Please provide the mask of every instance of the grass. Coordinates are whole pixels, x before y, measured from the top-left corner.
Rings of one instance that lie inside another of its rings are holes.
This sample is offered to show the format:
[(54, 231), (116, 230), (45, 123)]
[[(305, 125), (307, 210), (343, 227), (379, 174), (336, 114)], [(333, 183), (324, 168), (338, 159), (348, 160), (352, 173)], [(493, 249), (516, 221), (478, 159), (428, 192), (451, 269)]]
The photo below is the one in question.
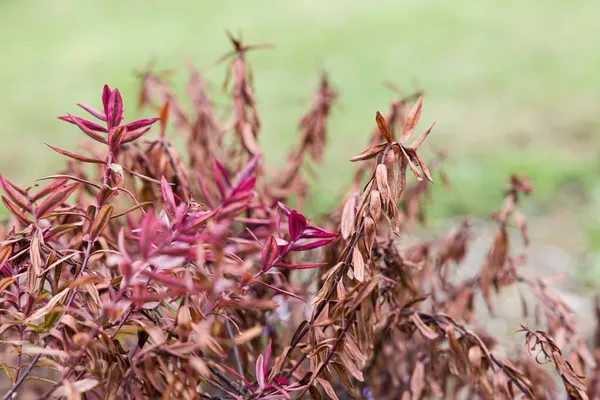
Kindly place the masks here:
[[(341, 91), (341, 102), (332, 117), (330, 147), (310, 204), (316, 210), (333, 205), (350, 172), (347, 159), (362, 149), (373, 124), (375, 110), (385, 110), (392, 93), (380, 84), (389, 79), (408, 89), (425, 88), (426, 94), (422, 123), (438, 122), (430, 142), (451, 152), (447, 169), (456, 190), (440, 197), (432, 212), (438, 218), (469, 211), (483, 216), (501, 201), (501, 186), (512, 171), (528, 172), (536, 188), (534, 200), (528, 203), (532, 214), (552, 213), (563, 208), (590, 241), (579, 245), (600, 249), (598, 226), (585, 217), (600, 205), (599, 186), (594, 183), (600, 166), (596, 159), (600, 149), (598, 107), (600, 50), (592, 42), (600, 33), (597, 17), (600, 3), (592, 0), (565, 2), (543, 0), (490, 2), (452, 1), (382, 1), (377, 3), (345, 0), (288, 2), (263, 1), (233, 2), (135, 0), (92, 2), (58, 0), (51, 2), (5, 0), (0, 6), (0, 32), (5, 39), (0, 66), (0, 129), (3, 145), (0, 151), (0, 171), (23, 185), (53, 169), (61, 160), (42, 144), (42, 140), (72, 150), (78, 137), (76, 130), (57, 120), (56, 115), (74, 111), (75, 101), (97, 104), (104, 82), (123, 90), (131, 119), (138, 114), (133, 108), (136, 82), (131, 71), (144, 66), (152, 55), (156, 57), (160, 66), (180, 69), (174, 83), (184, 86), (183, 62), (188, 59), (204, 69), (217, 91), (224, 68), (207, 66), (228, 48), (224, 29), (242, 29), (247, 41), (275, 43), (277, 49), (252, 53), (259, 106), (265, 125), (260, 139), (271, 166), (281, 161), (294, 138), (295, 126), (321, 68), (326, 68)], [(562, 245), (561, 233), (543, 240)]]

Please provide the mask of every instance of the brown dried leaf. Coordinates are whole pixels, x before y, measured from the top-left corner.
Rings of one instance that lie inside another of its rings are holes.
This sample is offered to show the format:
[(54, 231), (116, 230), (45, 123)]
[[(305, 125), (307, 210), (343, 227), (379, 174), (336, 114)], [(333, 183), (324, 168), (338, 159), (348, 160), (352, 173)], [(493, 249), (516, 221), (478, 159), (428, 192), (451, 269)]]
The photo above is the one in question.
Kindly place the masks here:
[(353, 251), (352, 258), (354, 277), (358, 282), (364, 282), (365, 266), (364, 259), (358, 247), (355, 247)]
[(384, 138), (388, 143), (392, 143), (393, 139), (392, 135), (391, 134), (388, 129), (386, 122), (384, 118), (378, 110), (376, 113), (376, 121), (380, 132)]
[(416, 103), (415, 103), (407, 116), (407, 118), (400, 141), (401, 145), (407, 140), (408, 140), (412, 134), (419, 120), (421, 114), (422, 104), (422, 97), (419, 97)]
[(359, 193), (354, 190), (348, 197), (344, 205), (341, 218), (341, 232), (342, 236), (346, 241), (354, 232), (354, 226), (355, 214), (358, 204), (357, 202)]
[(413, 322), (415, 326), (421, 333), (425, 338), (432, 340), (437, 339), (439, 335), (428, 326), (424, 323), (424, 322), (420, 317), (417, 312), (415, 312), (411, 314), (410, 318)]
[(414, 368), (410, 381), (410, 388), (412, 395), (412, 400), (418, 400), (422, 397), (425, 386), (425, 378), (424, 365), (421, 361), (417, 361)]
[(372, 158), (376, 156), (385, 150), (388, 145), (387, 143), (382, 143), (384, 144), (375, 145), (367, 149), (358, 155), (351, 158), (350, 161), (353, 162), (371, 159)]

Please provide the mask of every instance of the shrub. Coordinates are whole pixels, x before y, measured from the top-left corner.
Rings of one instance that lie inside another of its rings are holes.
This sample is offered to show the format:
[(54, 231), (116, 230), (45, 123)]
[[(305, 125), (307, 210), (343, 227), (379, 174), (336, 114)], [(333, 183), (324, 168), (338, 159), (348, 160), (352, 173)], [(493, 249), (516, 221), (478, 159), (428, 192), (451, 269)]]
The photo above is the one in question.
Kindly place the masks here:
[[(394, 100), (386, 116), (376, 112), (376, 127), (367, 149), (350, 160), (358, 164), (351, 189), (338, 207), (314, 224), (300, 210), (308, 191), (304, 178), (305, 156), (321, 163), (326, 140), (328, 114), (338, 96), (324, 73), (311, 107), (299, 122), (300, 140), (276, 175), (270, 177), (262, 163), (258, 137), (261, 127), (246, 56), (253, 47), (231, 37), (234, 49), (223, 61), (228, 60), (226, 87), (230, 86), (231, 116), (226, 122), (216, 117), (199, 72), (192, 72), (188, 87), (192, 110), (186, 111), (161, 74), (150, 70), (142, 73), (139, 106), (154, 109), (159, 117), (123, 123), (123, 103), (119, 90), (104, 86), (101, 110), (78, 104), (98, 122), (71, 115), (60, 117), (100, 146), (87, 146), (85, 154), (48, 146), (68, 159), (64, 171), (40, 179), (36, 185), (25, 189), (1, 177), (2, 201), (11, 214), (0, 246), (0, 310), (4, 371), (11, 383), (4, 399), (20, 396), (83, 398), (194, 398), (239, 399), (311, 398), (416, 399), (457, 395), (487, 398), (557, 398), (556, 380), (534, 361), (551, 363), (570, 398), (583, 399), (599, 395), (595, 377), (586, 389), (584, 374), (595, 369), (595, 361), (577, 332), (568, 307), (550, 293), (542, 280), (524, 278), (520, 273), (526, 257), (510, 252), (508, 232), (514, 221), (528, 244), (526, 222), (517, 205), (533, 188), (525, 177), (511, 177), (502, 208), (492, 216), (498, 227), (495, 238), (475, 277), (460, 281), (450, 274), (464, 259), (474, 234), (466, 220), (441, 240), (405, 244), (402, 235), (424, 220), (430, 185), (443, 157), (433, 160), (430, 169), (417, 152), (434, 127), (430, 126), (409, 146), (422, 110), (421, 94)], [(534, 329), (522, 325), (528, 352), (507, 353), (475, 320), (476, 294), (480, 292), (491, 315), (494, 293), (512, 284), (527, 288), (537, 300)], [(167, 138), (167, 125), (188, 139), (184, 161)], [(158, 138), (145, 139), (154, 125), (158, 125)], [(407, 184), (407, 174), (417, 179)]]

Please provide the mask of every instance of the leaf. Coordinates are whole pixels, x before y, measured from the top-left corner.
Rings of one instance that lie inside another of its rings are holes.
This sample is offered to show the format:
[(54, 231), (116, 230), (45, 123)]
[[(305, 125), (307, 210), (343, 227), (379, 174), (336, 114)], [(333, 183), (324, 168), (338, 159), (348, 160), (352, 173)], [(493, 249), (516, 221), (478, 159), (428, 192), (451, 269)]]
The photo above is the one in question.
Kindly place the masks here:
[(10, 182), (7, 180), (0, 173), (0, 185), (8, 198), (20, 208), (25, 210), (29, 213), (31, 211), (29, 207), (26, 203), (21, 197), (17, 195), (11, 186)]
[(417, 101), (412, 108), (407, 116), (406, 122), (403, 131), (400, 141), (401, 145), (402, 144), (409, 139), (413, 132), (417, 124), (421, 114), (422, 104), (422, 97), (420, 96)]
[(119, 147), (126, 136), (128, 131), (125, 126), (120, 126), (114, 128), (110, 130), (109, 135), (109, 139), (108, 139), (110, 151), (114, 153)]
[(5, 263), (7, 263), (12, 254), (12, 246), (10, 245), (3, 245), (0, 249), (0, 270), (4, 267)]
[(121, 95), (119, 90), (115, 88), (111, 93), (108, 100), (107, 107), (107, 111), (106, 115), (109, 129), (116, 127), (121, 124), (123, 113), (123, 103)]
[(72, 193), (76, 190), (80, 183), (72, 183), (74, 184), (67, 185), (50, 195), (42, 204), (37, 207), (36, 212), (36, 218), (40, 218), (51, 212), (56, 208), (64, 203)]
[(86, 163), (104, 164), (106, 163), (102, 160), (91, 158), (81, 155), (64, 150), (53, 146), (47, 143), (45, 143), (46, 145), (56, 152), (67, 157)]
[(376, 224), (381, 219), (382, 213), (382, 209), (380, 192), (375, 189), (371, 191), (370, 197), (369, 212), (371, 216)]
[(265, 388), (265, 384), (264, 363), (264, 356), (261, 354), (257, 357), (255, 369), (256, 379), (260, 389), (262, 390)]
[(380, 132), (386, 141), (391, 144), (393, 140), (393, 138), (391, 134), (388, 129), (388, 127), (384, 118), (378, 110), (376, 113), (376, 121)]
[(177, 206), (176, 205), (174, 196), (173, 191), (170, 185), (167, 181), (163, 175), (161, 178), (161, 192), (163, 200), (165, 207), (165, 211), (173, 218), (175, 217), (176, 211)]
[(77, 103), (78, 106), (86, 111), (95, 117), (103, 121), (106, 121), (106, 116), (100, 111), (90, 106), (83, 104)]
[(421, 361), (417, 361), (410, 380), (410, 388), (412, 395), (412, 400), (420, 400), (425, 386), (425, 381), (424, 365)]
[(355, 247), (353, 251), (352, 258), (354, 276), (356, 280), (360, 282), (364, 282), (364, 275), (365, 265), (363, 257), (358, 247)]
[(103, 205), (97, 213), (90, 227), (89, 232), (89, 242), (95, 242), (99, 238), (103, 231), (109, 223), (113, 210), (113, 205)]
[(433, 340), (437, 338), (438, 334), (426, 325), (420, 317), (417, 312), (413, 312), (410, 318), (413, 322), (415, 326), (421, 333), (424, 337)]
[[(78, 126), (81, 131), (91, 138), (101, 143), (106, 144), (108, 143), (106, 139), (103, 136), (91, 129), (86, 126), (85, 122), (90, 122), (81, 119), (77, 117), (70, 115), (65, 116), (67, 117), (60, 117), (60, 119), (74, 124)], [(103, 127), (103, 132), (108, 132)]]
[(152, 118), (150, 119), (143, 119), (132, 122), (125, 125), (125, 128), (126, 126), (128, 132), (131, 132), (136, 131), (139, 129), (147, 127), (151, 125), (160, 120), (162, 119), (160, 118)]
[(166, 101), (161, 108), (159, 113), (160, 117), (160, 127), (159, 134), (161, 138), (165, 138), (166, 127), (168, 120), (169, 112), (169, 108), (170, 106), (168, 101)]
[(31, 322), (36, 320), (39, 318), (43, 317), (50, 312), (51, 312), (54, 307), (65, 298), (70, 288), (66, 288), (56, 295), (51, 298), (47, 304), (40, 308), (26, 319), (26, 322)]
[(391, 188), (389, 187), (388, 180), (387, 169), (384, 164), (378, 164), (376, 170), (376, 178), (377, 188), (379, 191), (383, 204), (386, 205), (392, 200), (391, 193)]
[(42, 258), (40, 248), (43, 242), (41, 231), (37, 228), (33, 233), (33, 235), (30, 244), (30, 269), (28, 284), (28, 289), (29, 293), (33, 293), (35, 290), (35, 286), (37, 279), (42, 273)]
[(13, 203), (8, 199), (2, 195), (1, 197), (2, 201), (6, 208), (10, 211), (13, 216), (15, 216), (20, 223), (25, 226), (29, 226), (32, 223), (27, 217), (21, 210), (19, 210), (18, 206)]
[(367, 160), (372, 158), (376, 156), (385, 150), (388, 145), (388, 143), (384, 143), (382, 144), (376, 145), (369, 148), (364, 151), (358, 155), (351, 158), (350, 161), (353, 162)]
[(79, 126), (80, 125), (84, 127), (84, 128), (93, 132), (101, 132), (105, 133), (109, 131), (102, 126), (90, 121), (68, 114), (65, 116), (60, 116), (59, 119)]
[(243, 126), (241, 132), (242, 137), (242, 141), (245, 147), (253, 156), (257, 156), (261, 154), (261, 151), (252, 128), (251, 124), (247, 122)]
[(354, 231), (354, 222), (357, 204), (357, 199), (358, 195), (357, 191), (353, 191), (348, 197), (344, 205), (341, 218), (341, 231), (342, 237), (346, 240), (351, 236)]
[(289, 250), (294, 251), (304, 251), (313, 249), (324, 246), (332, 242), (333, 239), (324, 239), (322, 240), (314, 241), (314, 242), (306, 244), (300, 245), (295, 245)]
[[(60, 179), (56, 181), (49, 184), (39, 191), (32, 197), (31, 202), (35, 202), (53, 192), (57, 188), (66, 184), (68, 175), (63, 176), (66, 179)], [(49, 178), (55, 177), (58, 178), (62, 177), (59, 174), (58, 176), (53, 176)], [(45, 178), (40, 178), (43, 179)]]
[(297, 240), (307, 226), (307, 222), (305, 217), (297, 212), (298, 211), (294, 210), (288, 215), (288, 226), (290, 237), (290, 242), (293, 242)]
[(0, 366), (1, 364), (2, 368), (9, 379), (11, 385), (14, 385), (15, 381), (15, 378), (10, 366), (4, 362), (2, 361), (0, 361)]
[(121, 145), (131, 142), (136, 140), (150, 131), (150, 127), (135, 131), (131, 130), (128, 130), (128, 132), (124, 139), (121, 141)]
[(410, 145), (410, 148), (417, 150), (424, 141), (427, 138), (435, 124), (436, 123), (432, 123), (423, 134)]
[(330, 383), (326, 380), (322, 378), (318, 377), (315, 379), (324, 390), (327, 395), (333, 400), (339, 400), (339, 399), (336, 394), (334, 389)]
[(278, 249), (275, 237), (271, 234), (265, 241), (262, 249), (261, 258), (261, 265), (262, 263), (261, 271), (265, 272), (271, 268), (274, 262), (278, 256)]

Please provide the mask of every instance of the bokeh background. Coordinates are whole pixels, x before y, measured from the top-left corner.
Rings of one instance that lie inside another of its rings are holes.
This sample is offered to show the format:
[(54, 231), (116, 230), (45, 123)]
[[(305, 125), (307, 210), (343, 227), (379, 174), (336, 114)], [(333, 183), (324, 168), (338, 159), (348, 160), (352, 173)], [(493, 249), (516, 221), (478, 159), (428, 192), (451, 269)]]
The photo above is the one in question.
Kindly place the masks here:
[(77, 130), (55, 117), (76, 110), (75, 102), (98, 105), (103, 84), (122, 89), (129, 119), (135, 118), (136, 69), (141, 69), (154, 57), (159, 68), (173, 68), (176, 72), (172, 81), (183, 93), (187, 71), (184, 63), (190, 61), (205, 73), (217, 98), (225, 67), (211, 64), (230, 47), (224, 30), (242, 31), (246, 42), (275, 44), (275, 49), (251, 53), (249, 57), (254, 71), (257, 100), (264, 124), (260, 139), (270, 166), (282, 161), (295, 136), (297, 120), (309, 103), (321, 69), (326, 68), (341, 95), (330, 122), (330, 139), (326, 160), (314, 182), (309, 208), (313, 212), (325, 210), (336, 202), (353, 169), (347, 159), (362, 150), (372, 129), (375, 110), (386, 110), (394, 93), (381, 84), (388, 79), (408, 91), (425, 89), (422, 129), (433, 120), (437, 123), (423, 156), (431, 158), (435, 148), (449, 150), (445, 169), (453, 186), (449, 192), (436, 184), (430, 222), (434, 227), (466, 213), (483, 218), (499, 206), (506, 180), (513, 171), (528, 174), (534, 185), (534, 195), (523, 204), (531, 225), (532, 240), (549, 263), (560, 254), (563, 266), (582, 287), (600, 286), (600, 135), (600, 49), (596, 42), (600, 35), (600, 1), (512, 0), (482, 2), (429, 0), (409, 1), (307, 0), (297, 1), (111, 0), (95, 1), (67, 0), (4, 0), (0, 2), (0, 172), (24, 186), (56, 169), (63, 161), (42, 143), (48, 142), (73, 151), (81, 137)]

